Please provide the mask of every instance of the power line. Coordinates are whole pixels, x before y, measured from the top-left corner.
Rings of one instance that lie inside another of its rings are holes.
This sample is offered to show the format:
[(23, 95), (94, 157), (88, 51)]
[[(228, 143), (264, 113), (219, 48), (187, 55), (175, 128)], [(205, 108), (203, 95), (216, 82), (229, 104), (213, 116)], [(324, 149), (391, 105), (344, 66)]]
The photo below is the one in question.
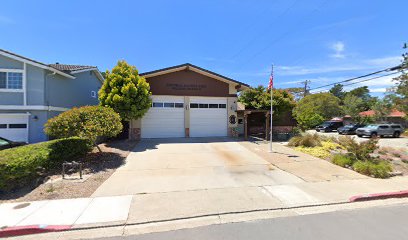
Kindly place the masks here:
[(343, 86), (347, 86), (352, 85), (363, 82), (369, 81), (380, 78), (392, 75), (398, 74), (400, 72), (393, 72), (391, 73), (390, 73), (379, 76), (367, 79), (356, 82), (355, 82), (348, 84), (343, 85)]
[[(254, 54), (250, 57), (246, 59), (246, 63), (250, 61), (260, 54), (268, 49), (276, 43), (287, 36), (296, 31), (296, 29), (294, 28), (290, 28), (290, 29), (279, 36), (273, 39), (270, 44), (269, 44), (263, 48), (259, 51)], [(294, 26), (298, 27), (300, 23), (304, 22), (304, 19), (308, 17), (314, 13), (315, 12), (319, 11), (328, 1), (329, 0), (323, 0), (323, 2), (313, 10), (309, 12), (309, 13), (306, 17), (299, 19), (295, 25)]]
[(367, 77), (373, 75), (383, 72), (388, 71), (393, 71), (397, 70), (401, 68), (400, 64), (399, 66), (397, 66), (381, 70), (367, 74), (360, 76), (352, 78), (337, 82), (325, 85), (310, 89), (310, 90), (314, 90), (330, 86), (346, 82), (348, 82), (359, 79)]
[[(388, 76), (397, 74), (400, 72), (394, 72), (386, 74), (383, 75), (370, 78), (366, 79), (351, 83), (343, 85), (341, 86), (348, 86), (356, 84), (363, 82), (365, 82), (377, 79)], [(320, 91), (315, 93), (325, 92), (324, 91), (324, 90)], [(310, 90), (315, 90), (316, 88), (312, 89)], [(335, 84), (337, 84), (336, 82)]]
[[(234, 59), (239, 56), (242, 52), (256, 41), (261, 34), (264, 34), (264, 31), (262, 31), (262, 32), (256, 35), (235, 54), (232, 58), (233, 59)], [(265, 28), (268, 29), (273, 26), (274, 22), (275, 24), (274, 20), (284, 16), (285, 15), (299, 2), (299, 0), (295, 0), (288, 8), (283, 11), (285, 12), (283, 12), (277, 16), (273, 18), (271, 24), (270, 24)]]
[(306, 80), (300, 83), (303, 84), (304, 84), (303, 91), (303, 97), (305, 97), (309, 92), (309, 88), (308, 84), (312, 82), (310, 80)]

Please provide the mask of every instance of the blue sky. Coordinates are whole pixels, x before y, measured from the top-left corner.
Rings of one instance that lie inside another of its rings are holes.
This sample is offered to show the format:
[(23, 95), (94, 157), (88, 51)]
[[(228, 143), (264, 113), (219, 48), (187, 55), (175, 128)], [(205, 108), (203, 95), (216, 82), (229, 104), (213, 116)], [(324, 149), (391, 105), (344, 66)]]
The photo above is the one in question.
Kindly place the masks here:
[[(337, 1), (327, 0), (278, 0), (236, 1), (230, 0), (184, 1), (75, 1), (19, 1), (3, 0), (0, 13), (0, 48), (7, 50), (47, 63), (85, 64), (98, 66), (100, 70), (110, 69), (116, 64), (117, 60), (124, 59), (144, 72), (188, 62), (252, 85), (267, 84), (271, 65), (275, 64), (275, 87), (281, 88), (302, 86), (298, 82), (308, 79), (312, 81), (311, 88), (397, 65), (400, 60), (402, 44), (408, 41), (408, 29), (405, 25), (405, 13), (408, 8), (408, 1), (348, 0)], [(381, 95), (384, 90), (392, 84), (390, 76), (363, 83), (371, 88), (374, 95)], [(349, 87), (356, 87), (364, 84), (357, 84)]]

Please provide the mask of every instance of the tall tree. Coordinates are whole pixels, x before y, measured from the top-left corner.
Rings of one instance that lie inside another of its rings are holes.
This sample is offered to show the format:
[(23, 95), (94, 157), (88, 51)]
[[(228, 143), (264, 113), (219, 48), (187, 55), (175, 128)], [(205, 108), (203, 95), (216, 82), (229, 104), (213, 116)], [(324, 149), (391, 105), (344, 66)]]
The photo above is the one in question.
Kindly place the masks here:
[(369, 110), (371, 109), (378, 99), (377, 97), (372, 97), (370, 94), (370, 92), (368, 86), (363, 86), (354, 89), (346, 93), (346, 95), (352, 95), (362, 99), (364, 108), (363, 111)]
[(336, 84), (328, 91), (332, 94), (342, 100), (343, 100), (345, 96), (345, 92), (343, 90), (343, 85), (341, 84)]
[(124, 61), (118, 61), (117, 65), (111, 71), (106, 71), (106, 78), (99, 92), (99, 97), (100, 105), (110, 107), (119, 114), (122, 120), (129, 121), (132, 119), (137, 119), (142, 117), (147, 112), (151, 105), (150, 94), (151, 96), (150, 87), (144, 77), (139, 76), (138, 71), (135, 67), (130, 65)]
[[(396, 83), (396, 85), (394, 89), (393, 89), (396, 95), (394, 98), (394, 102), (399, 110), (403, 111), (408, 114), (408, 70), (407, 72), (408, 66), (408, 53), (403, 53), (402, 56), (403, 58), (400, 71), (401, 75), (393, 79)], [(408, 46), (406, 42), (403, 47), (403, 49), (408, 49)]]
[[(238, 101), (244, 104), (247, 109), (259, 109), (270, 110), (270, 92), (264, 86), (260, 85), (260, 86), (243, 91), (240, 95)], [(295, 102), (293, 96), (287, 91), (279, 89), (273, 89), (273, 104), (274, 116), (277, 116), (282, 113), (288, 111), (292, 111), (293, 107), (295, 106)]]
[(298, 101), (302, 98), (303, 98), (305, 94), (304, 93), (304, 88), (300, 87), (294, 87), (292, 88), (288, 88), (282, 89), (287, 91), (293, 95), (295, 100)]
[(381, 121), (385, 121), (387, 120), (387, 116), (391, 113), (393, 106), (392, 102), (391, 102), (390, 98), (384, 97), (384, 98), (379, 100), (373, 105), (372, 109), (374, 110), (376, 119)]
[(359, 113), (365, 110), (364, 108), (365, 108), (363, 100), (360, 98), (351, 94), (347, 94), (345, 97), (343, 102), (344, 104), (342, 107), (345, 114), (350, 116), (353, 120), (353, 121), (360, 122), (361, 120)]
[(318, 124), (322, 122), (323, 120), (327, 120), (337, 116), (340, 116), (344, 113), (340, 105), (340, 99), (336, 97), (330, 93), (318, 93), (309, 95), (300, 100), (296, 106), (293, 110), (293, 114), (295, 118), (298, 122), (301, 128), (305, 129), (313, 127)]

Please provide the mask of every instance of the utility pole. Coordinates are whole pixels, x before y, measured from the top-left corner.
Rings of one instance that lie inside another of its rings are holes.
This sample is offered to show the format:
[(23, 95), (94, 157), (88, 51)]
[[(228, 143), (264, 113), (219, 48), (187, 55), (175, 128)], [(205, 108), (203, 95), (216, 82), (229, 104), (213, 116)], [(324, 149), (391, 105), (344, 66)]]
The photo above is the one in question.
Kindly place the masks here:
[(309, 88), (308, 84), (312, 83), (311, 82), (310, 80), (305, 80), (305, 81), (300, 83), (304, 84), (304, 90), (303, 97), (304, 97), (308, 94)]

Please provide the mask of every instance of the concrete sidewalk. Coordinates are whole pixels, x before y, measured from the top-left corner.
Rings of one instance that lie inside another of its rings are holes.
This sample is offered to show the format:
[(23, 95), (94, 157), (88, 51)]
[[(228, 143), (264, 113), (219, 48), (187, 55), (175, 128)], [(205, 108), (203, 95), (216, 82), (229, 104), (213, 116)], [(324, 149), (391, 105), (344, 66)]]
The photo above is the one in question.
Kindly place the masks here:
[(159, 193), (118, 196), (41, 201), (26, 203), (6, 203), (0, 205), (0, 228), (20, 226), (41, 225), (64, 225), (73, 228), (118, 224), (139, 224), (208, 216), (217, 216), (225, 214), (277, 210), (303, 207), (313, 205), (321, 205), (347, 202), (352, 195), (402, 190), (408, 186), (408, 177), (397, 177), (388, 180), (370, 179), (327, 182), (308, 182), (286, 185), (239, 188), (233, 189), (214, 189), (184, 192)]
[(260, 157), (279, 169), (291, 174), (307, 182), (318, 182), (342, 180), (365, 179), (371, 179), (371, 178), (348, 169), (340, 167), (320, 158), (317, 158), (285, 146), (280, 143), (273, 143), (273, 152), (269, 154), (269, 143), (262, 141), (258, 142), (240, 142), (240, 144)]
[[(129, 163), (117, 171), (117, 176), (126, 176), (132, 170), (136, 188), (128, 183), (127, 188), (132, 190), (128, 195), (119, 183), (127, 181), (126, 177), (122, 179), (116, 177), (107, 182), (106, 187), (90, 198), (85, 198), (41, 201), (26, 203), (6, 203), (0, 205), (0, 229), (50, 225), (74, 229), (78, 229), (99, 226), (120, 226), (127, 225), (166, 224), (176, 228), (182, 228), (186, 226), (179, 221), (189, 220), (202, 225), (216, 224), (225, 221), (238, 221), (244, 219), (241, 214), (249, 214), (251, 219), (266, 217), (275, 217), (314, 211), (311, 206), (322, 206), (326, 211), (337, 210), (336, 206), (355, 205), (355, 203), (347, 203), (352, 196), (356, 195), (407, 190), (408, 186), (408, 177), (394, 177), (390, 179), (375, 179), (364, 176), (347, 169), (339, 167), (328, 162), (274, 143), (274, 153), (267, 153), (267, 144), (246, 142), (214, 143), (207, 145), (179, 145), (184, 148), (212, 156), (211, 160), (207, 162), (198, 157), (189, 160), (194, 167), (189, 166), (185, 169), (168, 168), (169, 164), (184, 166), (188, 162), (182, 154), (177, 158), (168, 152), (175, 150), (168, 145), (158, 146), (159, 154), (167, 154), (165, 169), (154, 170), (154, 166), (162, 168), (162, 162), (155, 162), (154, 150), (138, 153), (139, 158), (131, 157)], [(170, 187), (166, 179), (175, 174), (177, 180)], [(229, 152), (240, 151), (237, 157), (231, 158)], [(152, 170), (158, 171), (154, 177), (145, 173), (152, 173)], [(106, 195), (111, 187), (113, 196)], [(177, 226), (171, 225), (173, 221)], [(167, 161), (169, 157), (174, 159)]]

